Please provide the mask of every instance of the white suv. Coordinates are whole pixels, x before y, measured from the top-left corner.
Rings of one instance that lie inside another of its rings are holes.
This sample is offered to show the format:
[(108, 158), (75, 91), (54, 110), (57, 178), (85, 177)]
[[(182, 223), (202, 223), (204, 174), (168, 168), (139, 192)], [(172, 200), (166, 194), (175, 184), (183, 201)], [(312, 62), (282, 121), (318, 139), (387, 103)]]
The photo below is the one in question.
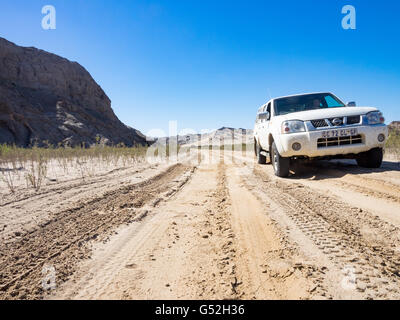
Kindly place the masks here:
[(272, 99), (258, 110), (254, 133), (255, 152), (260, 164), (264, 164), (268, 161), (272, 162), (275, 174), (280, 177), (285, 177), (289, 176), (290, 163), (298, 159), (314, 159), (349, 158), (356, 159), (359, 166), (370, 168), (379, 168), (382, 163), (384, 145), (388, 134), (388, 128), (384, 123), (385, 119), (378, 109), (370, 107), (356, 107), (354, 101), (346, 105), (331, 93), (312, 93)]

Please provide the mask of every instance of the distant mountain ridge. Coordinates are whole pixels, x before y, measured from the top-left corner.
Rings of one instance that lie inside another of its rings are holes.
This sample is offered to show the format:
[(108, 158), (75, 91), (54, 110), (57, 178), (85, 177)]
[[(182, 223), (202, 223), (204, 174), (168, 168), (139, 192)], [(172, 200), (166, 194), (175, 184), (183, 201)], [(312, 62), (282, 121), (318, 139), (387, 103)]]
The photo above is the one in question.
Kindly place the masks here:
[(251, 144), (253, 141), (253, 130), (240, 128), (238, 129), (227, 127), (222, 127), (222, 128), (212, 131), (208, 133), (198, 134), (194, 134), (180, 135), (176, 137), (165, 137), (156, 139), (156, 144), (167, 144), (173, 141), (177, 141), (179, 145), (197, 145), (199, 144), (203, 146), (208, 145), (218, 145), (243, 144)]
[(49, 143), (53, 145), (91, 145), (97, 142), (108, 144), (143, 145), (147, 143), (145, 136), (138, 131), (123, 124), (117, 117), (111, 107), (111, 101), (102, 89), (82, 66), (59, 56), (34, 48), (18, 46), (0, 37), (0, 143), (13, 144), (24, 147), (35, 145), (43, 145)]

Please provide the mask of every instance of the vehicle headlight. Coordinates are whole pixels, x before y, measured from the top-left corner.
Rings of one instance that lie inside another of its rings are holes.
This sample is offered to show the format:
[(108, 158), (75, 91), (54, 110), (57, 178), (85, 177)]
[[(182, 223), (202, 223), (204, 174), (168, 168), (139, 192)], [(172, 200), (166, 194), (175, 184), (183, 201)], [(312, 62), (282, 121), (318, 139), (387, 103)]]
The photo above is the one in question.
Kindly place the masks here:
[(366, 119), (367, 119), (369, 125), (382, 124), (385, 122), (385, 118), (384, 118), (382, 113), (378, 111), (375, 111), (371, 112), (366, 115)]
[(286, 121), (282, 123), (282, 133), (285, 134), (301, 132), (305, 132), (305, 125), (303, 121), (295, 120), (289, 120), (291, 121)]

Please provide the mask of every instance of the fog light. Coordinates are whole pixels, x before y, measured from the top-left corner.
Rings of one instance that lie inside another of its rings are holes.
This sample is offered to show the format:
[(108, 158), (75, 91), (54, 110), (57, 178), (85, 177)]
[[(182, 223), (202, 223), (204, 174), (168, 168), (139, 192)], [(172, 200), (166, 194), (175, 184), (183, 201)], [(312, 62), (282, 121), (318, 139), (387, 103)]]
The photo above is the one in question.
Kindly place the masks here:
[(379, 134), (378, 137), (378, 141), (380, 142), (384, 142), (385, 140), (385, 135), (383, 134)]
[(301, 144), (296, 142), (297, 143), (293, 143), (292, 148), (294, 151), (298, 151), (301, 150)]

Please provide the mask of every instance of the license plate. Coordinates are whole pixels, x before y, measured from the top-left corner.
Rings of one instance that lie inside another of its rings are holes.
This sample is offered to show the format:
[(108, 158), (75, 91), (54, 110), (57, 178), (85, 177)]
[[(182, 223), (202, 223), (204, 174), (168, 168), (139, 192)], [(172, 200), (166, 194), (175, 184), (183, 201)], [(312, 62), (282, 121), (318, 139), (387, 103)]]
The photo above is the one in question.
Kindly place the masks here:
[(323, 131), (322, 134), (322, 138), (327, 138), (344, 137), (357, 135), (358, 132), (357, 129), (342, 129), (340, 130), (333, 130)]

